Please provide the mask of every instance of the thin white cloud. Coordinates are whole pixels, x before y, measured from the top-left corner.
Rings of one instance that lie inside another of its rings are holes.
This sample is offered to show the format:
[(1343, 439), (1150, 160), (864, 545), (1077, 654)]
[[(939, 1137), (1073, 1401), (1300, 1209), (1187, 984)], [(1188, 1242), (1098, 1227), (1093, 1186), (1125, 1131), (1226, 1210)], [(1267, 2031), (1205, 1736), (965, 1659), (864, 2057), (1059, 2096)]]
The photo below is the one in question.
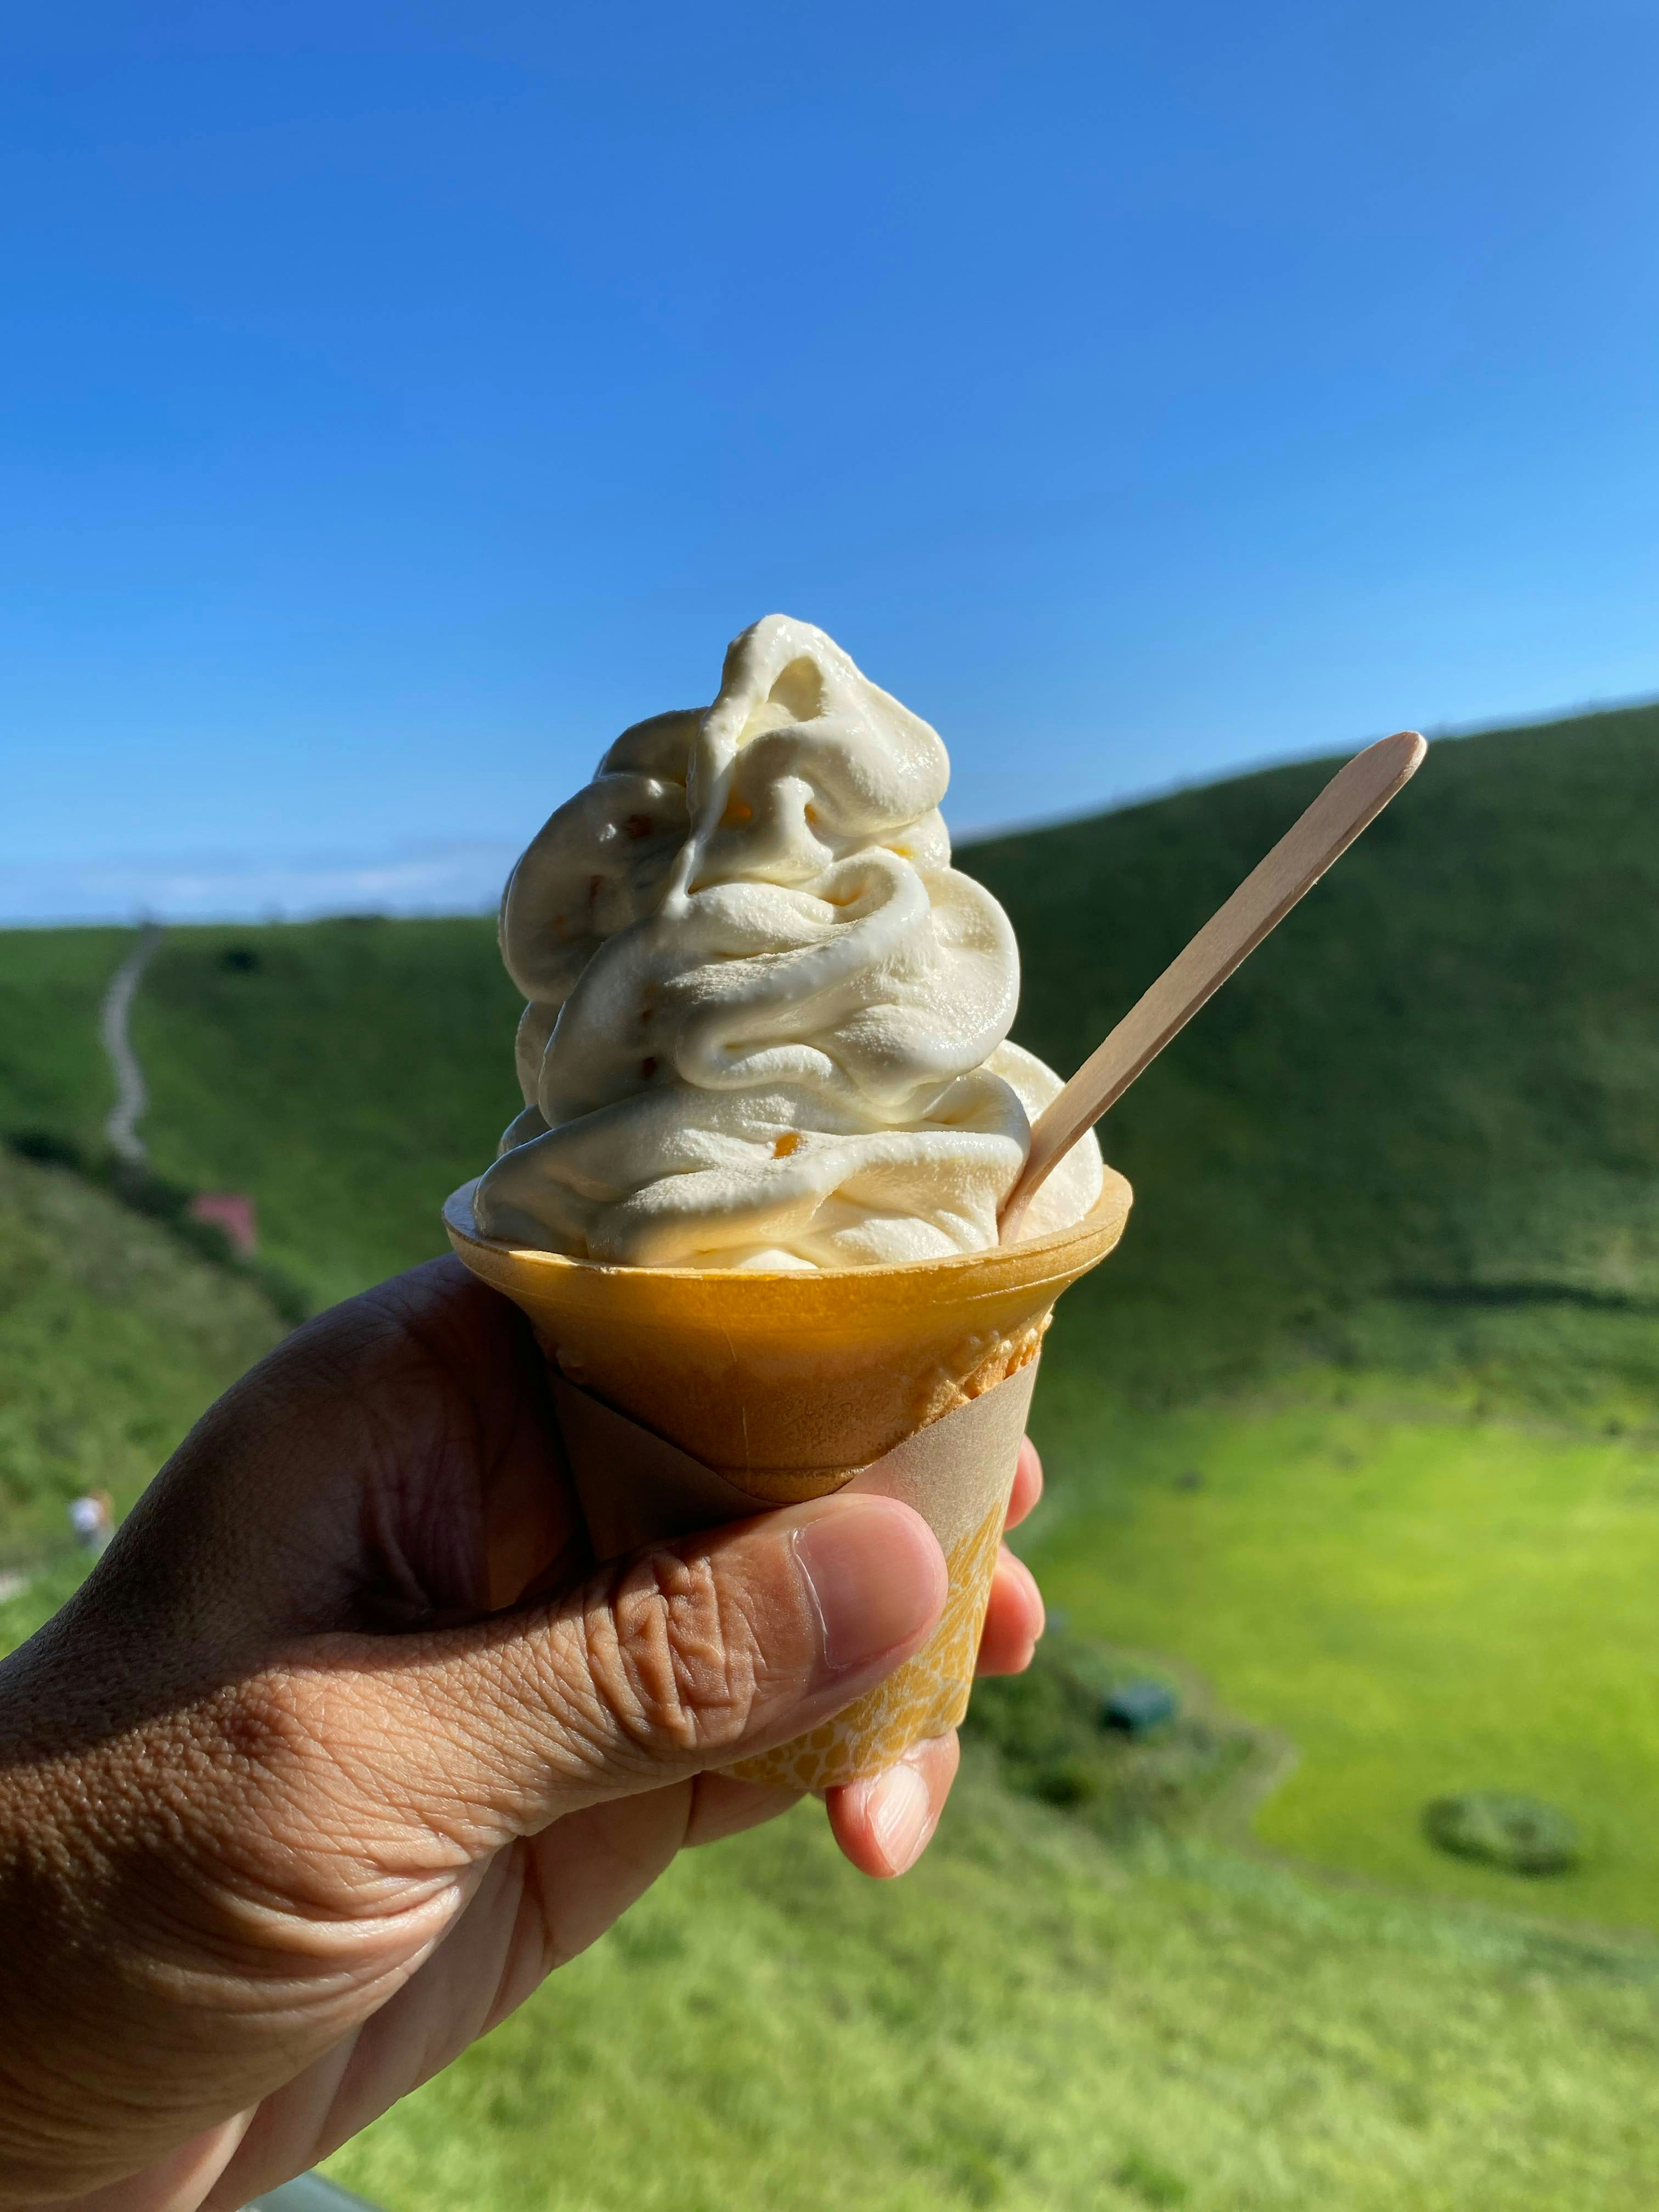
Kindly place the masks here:
[(171, 922), (301, 920), (351, 912), (408, 915), (470, 913), (493, 910), (518, 848), (506, 843), (472, 842), (408, 847), (383, 854), (197, 855), (63, 863), (0, 863), (0, 927), (131, 922), (144, 916)]

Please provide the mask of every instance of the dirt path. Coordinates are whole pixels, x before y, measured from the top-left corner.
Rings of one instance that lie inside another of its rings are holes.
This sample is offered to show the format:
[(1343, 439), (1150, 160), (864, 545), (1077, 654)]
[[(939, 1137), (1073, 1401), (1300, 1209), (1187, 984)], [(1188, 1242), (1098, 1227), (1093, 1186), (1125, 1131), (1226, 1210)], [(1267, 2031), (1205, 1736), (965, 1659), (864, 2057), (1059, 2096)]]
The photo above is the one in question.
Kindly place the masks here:
[(131, 1003), (140, 980), (164, 933), (159, 924), (145, 923), (134, 949), (115, 973), (106, 990), (100, 1012), (100, 1035), (115, 1077), (118, 1097), (106, 1121), (106, 1135), (112, 1150), (125, 1161), (141, 1165), (147, 1158), (146, 1148), (136, 1132), (149, 1102), (142, 1069), (130, 1042), (129, 1022)]

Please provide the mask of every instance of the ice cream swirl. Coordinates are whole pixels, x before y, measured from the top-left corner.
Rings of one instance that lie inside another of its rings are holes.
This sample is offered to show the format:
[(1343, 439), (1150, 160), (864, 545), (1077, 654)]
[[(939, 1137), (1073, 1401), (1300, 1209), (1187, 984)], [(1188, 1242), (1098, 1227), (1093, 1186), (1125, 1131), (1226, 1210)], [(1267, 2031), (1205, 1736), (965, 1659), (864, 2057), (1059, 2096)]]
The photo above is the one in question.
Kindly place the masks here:
[[(1006, 1040), (1018, 995), (1018, 955), (1008, 920), (989, 892), (954, 870), (939, 805), (949, 780), (946, 750), (933, 729), (864, 677), (846, 653), (815, 627), (773, 615), (734, 641), (712, 707), (663, 714), (628, 729), (606, 752), (592, 782), (552, 816), (516, 866), (503, 898), (500, 938), (506, 966), (529, 1000), (518, 1036), (518, 1067), (526, 1104), (474, 1197), (479, 1227), (497, 1239), (623, 1265), (714, 1267), (839, 1267), (923, 1259), (994, 1245), (998, 1210), (1025, 1159), (1030, 1117), (1060, 1087), (1050, 1070)], [(1091, 1140), (1077, 1147), (1044, 1187), (1024, 1233), (1036, 1236), (1082, 1218), (1101, 1189), (1100, 1155)]]

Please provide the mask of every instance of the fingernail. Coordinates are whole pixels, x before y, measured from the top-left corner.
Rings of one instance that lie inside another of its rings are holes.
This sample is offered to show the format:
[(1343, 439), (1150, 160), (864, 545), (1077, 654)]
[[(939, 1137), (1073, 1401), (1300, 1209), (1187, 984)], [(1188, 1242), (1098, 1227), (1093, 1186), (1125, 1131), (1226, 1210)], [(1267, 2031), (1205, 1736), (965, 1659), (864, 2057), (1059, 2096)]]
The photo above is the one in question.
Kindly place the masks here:
[(918, 1516), (885, 1498), (861, 1498), (840, 1501), (793, 1532), (795, 1557), (822, 1625), (823, 1662), (828, 1670), (836, 1674), (866, 1663), (929, 1629), (943, 1607), (947, 1577), (937, 1544)]
[(1036, 1624), (1032, 1632), (1032, 1642), (1039, 1641), (1045, 1632), (1047, 1626), (1046, 1608), (1036, 1578), (1024, 1562), (1014, 1555), (1036, 1614)]
[(896, 1875), (907, 1871), (921, 1852), (929, 1829), (932, 1808), (927, 1789), (921, 1775), (912, 1767), (902, 1764), (880, 1776), (872, 1787), (868, 1809), (876, 1840), (891, 1872)]

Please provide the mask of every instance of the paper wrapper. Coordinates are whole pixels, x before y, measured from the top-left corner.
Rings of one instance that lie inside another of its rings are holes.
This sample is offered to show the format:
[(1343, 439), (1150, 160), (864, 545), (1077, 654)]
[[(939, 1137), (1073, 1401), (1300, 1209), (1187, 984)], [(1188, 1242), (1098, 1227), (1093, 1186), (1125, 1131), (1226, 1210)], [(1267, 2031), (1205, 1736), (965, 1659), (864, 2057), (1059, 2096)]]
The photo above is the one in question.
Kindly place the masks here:
[[(966, 1711), (987, 1604), (1036, 1370), (1034, 1359), (999, 1386), (921, 1429), (841, 1486), (847, 1491), (897, 1498), (923, 1514), (945, 1553), (950, 1580), (945, 1612), (927, 1644), (885, 1680), (810, 1734), (732, 1767), (740, 1778), (784, 1788), (818, 1790), (884, 1768), (913, 1743), (943, 1734), (959, 1722)], [(554, 1373), (553, 1395), (571, 1471), (599, 1559), (753, 1514), (757, 1500), (714, 1471)], [(617, 1467), (629, 1470), (625, 1486), (617, 1481)]]
[(1056, 1297), (1118, 1243), (1132, 1200), (1128, 1183), (1109, 1170), (1102, 1198), (1084, 1222), (1049, 1237), (909, 1266), (789, 1273), (617, 1267), (495, 1243), (477, 1232), (468, 1184), (445, 1207), (445, 1222), (459, 1257), (529, 1315), (548, 1358), (571, 1468), (599, 1557), (852, 1486), (905, 1498), (928, 1519), (945, 1551), (951, 1579), (945, 1612), (928, 1645), (881, 1685), (807, 1736), (732, 1768), (745, 1778), (817, 1790), (888, 1765), (908, 1746), (951, 1728), (964, 1711), (1039, 1348)]

